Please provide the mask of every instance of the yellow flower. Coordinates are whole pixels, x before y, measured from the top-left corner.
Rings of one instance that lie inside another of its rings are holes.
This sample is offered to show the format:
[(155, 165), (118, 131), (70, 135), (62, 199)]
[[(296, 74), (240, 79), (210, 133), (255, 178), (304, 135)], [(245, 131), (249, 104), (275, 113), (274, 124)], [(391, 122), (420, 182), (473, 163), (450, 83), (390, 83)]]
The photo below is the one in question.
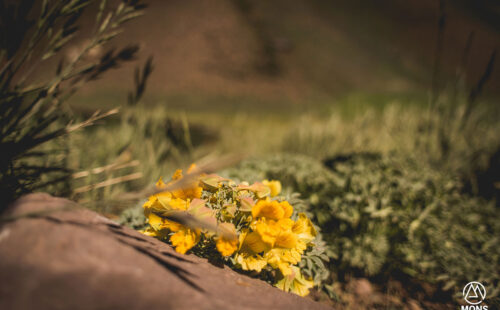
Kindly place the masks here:
[[(169, 241), (177, 252), (184, 254), (199, 243), (202, 232), (207, 240), (215, 241), (215, 247), (222, 256), (232, 256), (236, 265), (243, 270), (252, 270), (260, 273), (264, 268), (275, 269), (278, 275), (284, 277), (275, 285), (286, 291), (290, 291), (305, 297), (314, 283), (303, 277), (298, 266), (307, 247), (314, 239), (317, 233), (313, 225), (304, 213), (299, 214), (297, 221), (292, 220), (293, 208), (288, 201), (271, 200), (282, 191), (281, 182), (274, 180), (266, 180), (249, 185), (242, 184), (234, 188), (237, 195), (233, 200), (222, 203), (218, 208), (211, 209), (206, 200), (201, 200), (202, 186), (213, 194), (207, 199), (209, 203), (218, 203), (217, 194), (221, 190), (219, 182), (220, 177), (212, 176), (190, 180), (185, 188), (165, 192), (167, 186), (183, 178), (182, 170), (177, 170), (172, 177), (172, 181), (166, 185), (161, 178), (156, 185), (162, 192), (149, 197), (143, 207), (150, 226), (141, 233)], [(199, 226), (183, 220), (184, 225), (167, 219), (169, 214), (187, 214), (207, 224)], [(237, 221), (244, 226), (237, 234), (233, 221), (240, 216), (240, 212), (244, 212), (244, 221)], [(197, 167), (191, 166), (188, 173)]]
[[(159, 232), (163, 230), (168, 230), (174, 232), (178, 231), (184, 227), (180, 224), (176, 222), (165, 219), (159, 216), (154, 213), (150, 213), (148, 217), (148, 222), (152, 229), (156, 231), (157, 232)], [(167, 233), (169, 232), (164, 232)]]
[(252, 215), (254, 218), (263, 217), (270, 219), (277, 220), (284, 218), (289, 218), (293, 212), (293, 208), (287, 201), (279, 202), (275, 200), (271, 201), (268, 196), (266, 199), (258, 201), (252, 208)]
[(238, 248), (238, 238), (234, 224), (230, 223), (220, 223), (217, 228), (218, 234), (216, 245), (217, 250), (224, 256), (229, 256), (233, 254)]
[(243, 270), (254, 270), (260, 272), (267, 264), (267, 260), (263, 258), (263, 257), (252, 250), (250, 244), (253, 242), (249, 240), (253, 237), (251, 237), (247, 242), (247, 238), (250, 233), (249, 233), (248, 229), (244, 229), (240, 232), (239, 239), (239, 246), (238, 251), (235, 257), (236, 262), (240, 265)]
[(200, 241), (200, 235), (199, 231), (195, 231), (188, 228), (183, 227), (169, 238), (175, 249), (179, 253), (184, 254), (195, 245)]
[(294, 225), (293, 224), (292, 230), (297, 236), (299, 240), (307, 244), (314, 240), (314, 239), (317, 234), (317, 233), (312, 223), (308, 217), (303, 213), (299, 213), (298, 218)]
[(267, 186), (268, 186), (271, 192), (271, 197), (273, 197), (279, 195), (282, 189), (282, 185), (281, 185), (280, 181), (275, 180), (267, 181), (269, 180), (266, 180), (262, 181), (262, 183)]
[(182, 199), (197, 199), (201, 198), (202, 190), (202, 188), (196, 185), (191, 185), (191, 187), (173, 190), (172, 193), (175, 197)]
[(216, 246), (217, 250), (221, 253), (222, 256), (229, 256), (233, 254), (236, 250), (238, 247), (238, 239), (234, 240), (229, 239), (229, 240), (222, 237), (221, 237), (217, 239)]
[(277, 222), (272, 220), (260, 219), (252, 224), (254, 232), (250, 234), (257, 234), (260, 238), (260, 240), (268, 246), (273, 247), (277, 237), (280, 231), (280, 227)]
[(284, 214), (284, 218), (290, 218), (293, 213), (293, 208), (289, 203), (288, 201), (284, 201), (280, 202), (280, 204), (283, 209), (285, 213)]
[(263, 252), (269, 249), (270, 245), (262, 240), (262, 238), (259, 233), (255, 232), (250, 232), (252, 233), (247, 234), (243, 242), (243, 248), (245, 251), (249, 251), (256, 254), (259, 253)]
[(290, 230), (286, 231), (280, 231), (280, 232), (276, 238), (274, 246), (276, 247), (287, 248), (295, 248), (297, 244), (298, 240), (296, 235)]
[(164, 182), (162, 177), (160, 177), (158, 181), (155, 183), (157, 184), (155, 184), (158, 189), (161, 189), (167, 186), (166, 185)]
[(157, 236), (157, 232), (153, 229), (151, 228), (153, 227), (148, 227), (144, 230), (142, 230), (139, 232), (145, 235), (155, 237)]
[[(199, 186), (199, 182), (200, 181), (196, 180), (190, 183), (192, 184), (187, 184), (184, 188), (176, 189), (171, 191), (172, 195), (176, 198), (184, 199), (184, 200), (188, 199), (193, 200), (191, 199), (201, 198), (202, 191), (202, 187)], [(169, 185), (176, 181), (181, 180), (183, 177), (182, 171), (183, 170), (179, 169), (174, 172), (172, 179), (173, 181), (169, 183)], [(197, 169), (195, 164), (193, 164), (188, 168), (188, 174), (196, 169)], [(158, 187), (158, 182), (157, 185)]]
[(300, 296), (307, 296), (309, 293), (309, 289), (314, 286), (314, 282), (305, 278), (300, 272), (299, 268), (295, 266), (292, 266), (291, 269), (292, 272), (276, 283), (275, 286), (287, 292), (289, 291)]
[(177, 169), (172, 176), (172, 180), (174, 180), (174, 181), (182, 179), (183, 175), (182, 174), (182, 169)]
[(265, 254), (265, 256), (270, 264), (279, 263), (277, 262), (282, 261), (294, 265), (301, 261), (301, 253), (299, 250), (295, 249), (273, 248)]
[(143, 234), (147, 236), (155, 237), (159, 239), (166, 239), (168, 236), (169, 230), (165, 230), (159, 229), (161, 230), (155, 230), (151, 225), (149, 228), (148, 226), (145, 230), (139, 231)]
[(186, 210), (188, 206), (187, 202), (181, 199), (176, 198), (172, 198), (172, 195), (168, 192), (164, 192), (151, 196), (147, 202), (143, 206), (145, 215), (152, 229), (158, 232), (167, 229), (174, 232), (179, 230), (182, 226), (181, 224), (165, 219), (160, 216), (163, 212), (170, 210)]
[[(166, 191), (150, 196), (147, 201), (143, 205), (144, 213), (147, 218), (151, 212), (160, 214), (165, 211), (174, 209), (177, 210), (187, 210), (187, 201), (178, 198), (174, 198), (171, 192)], [(157, 189), (161, 189), (166, 186), (161, 177), (156, 184)]]
[[(279, 246), (280, 247), (294, 247), (297, 239), (293, 234), (291, 229), (294, 224), (294, 221), (288, 218), (283, 218), (277, 221), (271, 220), (264, 218), (260, 218), (252, 223), (251, 227), (255, 233), (259, 236), (261, 241), (269, 247)], [(255, 236), (253, 240), (254, 242), (256, 237)]]
[(299, 262), (300, 262), (302, 253), (296, 249), (274, 248), (264, 254), (264, 257), (267, 261), (270, 266), (275, 269), (279, 269), (284, 276), (289, 275), (291, 271), (291, 267)]
[(275, 248), (274, 248), (264, 254), (264, 257), (269, 265), (273, 268), (275, 269), (279, 269), (281, 271), (282, 275), (286, 276), (290, 274), (292, 272), (291, 265), (290, 263), (283, 259), (282, 258), (284, 257), (281, 249)]
[(159, 212), (163, 211), (165, 207), (164, 206), (161, 202), (170, 200), (172, 196), (170, 192), (163, 192), (156, 194), (149, 197), (147, 201), (143, 204), (144, 213), (147, 218), (149, 214), (149, 213), (155, 211)]
[[(171, 243), (176, 249), (176, 251), (183, 254), (195, 245), (200, 240), (200, 231), (190, 229), (177, 222), (161, 217), (166, 211), (177, 210), (184, 211), (188, 210), (190, 201), (175, 197), (169, 192), (161, 192), (150, 197), (143, 205), (145, 216), (147, 217), (150, 227), (143, 232), (144, 234), (162, 239), (166, 238), (170, 232), (176, 232), (170, 238)], [(161, 178), (156, 185), (159, 189), (165, 187), (165, 185)], [(173, 178), (182, 177), (179, 171), (175, 173)]]
[(311, 280), (306, 279), (300, 272), (297, 267), (296, 275), (294, 280), (292, 284), (291, 291), (292, 292), (300, 296), (307, 296), (309, 293), (309, 289), (313, 287), (315, 283)]
[(261, 272), (263, 268), (267, 265), (267, 261), (261, 255), (248, 253), (246, 252), (239, 252), (236, 256), (236, 262), (240, 265), (243, 270), (253, 270), (259, 272)]
[(238, 250), (240, 250), (241, 249), (245, 239), (248, 234), (249, 230), (247, 228), (243, 228), (240, 232), (238, 239), (239, 239), (239, 243)]
[(164, 221), (162, 218), (157, 215), (153, 213), (150, 213), (148, 217), (148, 222), (151, 228), (155, 230), (156, 231), (160, 230), (162, 225), (163, 225)]
[[(168, 210), (179, 210), (184, 211), (188, 209), (188, 202), (182, 199), (178, 198), (172, 198), (166, 203), (168, 207)], [(158, 200), (161, 202), (161, 199)]]

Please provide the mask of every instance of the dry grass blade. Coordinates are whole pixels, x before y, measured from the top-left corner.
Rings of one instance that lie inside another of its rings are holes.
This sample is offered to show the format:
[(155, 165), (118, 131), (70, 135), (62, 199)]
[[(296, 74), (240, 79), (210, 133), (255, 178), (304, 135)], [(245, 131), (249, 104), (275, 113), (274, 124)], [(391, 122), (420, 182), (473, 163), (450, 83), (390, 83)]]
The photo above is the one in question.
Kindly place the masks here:
[(107, 171), (113, 171), (131, 167), (135, 167), (140, 165), (140, 163), (137, 159), (132, 161), (124, 164), (115, 163), (101, 167), (99, 167), (89, 170), (76, 172), (71, 176), (75, 179), (86, 177), (92, 174), (100, 174)]
[(105, 181), (94, 184), (81, 187), (74, 189), (74, 193), (78, 194), (81, 193), (100, 188), (117, 184), (142, 178), (143, 176), (142, 172), (137, 172), (131, 174), (115, 178), (109, 179)]
[(210, 156), (200, 160), (195, 170), (187, 174), (181, 179), (171, 183), (159, 189), (154, 186), (149, 187), (139, 192), (131, 192), (122, 194), (119, 199), (114, 199), (107, 202), (111, 203), (115, 203), (119, 202), (124, 205), (133, 205), (139, 200), (158, 193), (166, 191), (171, 191), (184, 188), (191, 186), (193, 182), (203, 174), (209, 174), (231, 166), (241, 161), (245, 157), (241, 154), (228, 154), (230, 155), (221, 156), (217, 158)]
[(170, 210), (163, 213), (162, 216), (169, 220), (179, 223), (183, 225), (192, 229), (205, 229), (213, 232), (217, 232), (217, 225), (210, 222), (199, 219), (185, 211)]
[(94, 113), (91, 117), (84, 121), (80, 123), (72, 125), (68, 125), (66, 128), (66, 132), (69, 133), (92, 125), (97, 121), (106, 117), (119, 113), (119, 108), (115, 108), (105, 113), (101, 114), (99, 110)]

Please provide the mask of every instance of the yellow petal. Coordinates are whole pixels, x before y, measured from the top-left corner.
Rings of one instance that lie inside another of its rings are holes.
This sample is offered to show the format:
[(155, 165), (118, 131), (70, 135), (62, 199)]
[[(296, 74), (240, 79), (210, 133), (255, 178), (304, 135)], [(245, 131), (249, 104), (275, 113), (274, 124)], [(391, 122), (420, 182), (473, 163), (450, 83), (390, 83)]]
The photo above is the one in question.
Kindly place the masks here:
[(284, 218), (277, 221), (277, 225), (279, 226), (280, 230), (287, 231), (291, 231), (293, 226), (295, 225), (295, 222), (289, 218)]
[(244, 238), (243, 246), (247, 249), (251, 250), (254, 253), (260, 253), (265, 251), (269, 249), (270, 246), (263, 241), (260, 235), (256, 232), (252, 232), (248, 234), (247, 234), (245, 240)]
[(164, 183), (162, 178), (160, 177), (161, 178), (157, 181), (156, 186), (159, 190), (160, 189), (166, 186), (166, 184)]
[(239, 236), (238, 241), (239, 241), (239, 245), (238, 250), (240, 250), (243, 244), (245, 239), (249, 232), (249, 230), (247, 229), (242, 229)]
[(202, 191), (202, 187), (201, 187), (194, 185), (189, 185), (191, 186), (181, 189), (173, 190), (172, 193), (174, 197), (182, 199), (197, 199), (201, 198)]
[(274, 246), (278, 247), (287, 248), (295, 248), (297, 244), (297, 236), (290, 231), (284, 231), (286, 232), (281, 232), (276, 238), (276, 240)]
[(291, 274), (292, 274), (292, 270), (290, 264), (285, 262), (279, 262), (278, 265), (278, 267), (281, 272), (283, 276), (287, 276)]
[(306, 243), (306, 244), (310, 242), (314, 239), (317, 234), (317, 233), (311, 221), (307, 217), (304, 213), (299, 213), (299, 217), (295, 223), (292, 228), (292, 231), (296, 234), (297, 234), (298, 239)]
[(279, 203), (281, 204), (280, 205), (284, 211), (284, 218), (290, 218), (293, 213), (293, 208), (287, 201), (283, 201)]
[(268, 245), (268, 246), (273, 247), (276, 240), (276, 238), (280, 232), (280, 227), (275, 221), (269, 220), (270, 221), (260, 220), (262, 221), (258, 221), (255, 225), (255, 231), (260, 237), (262, 241)]
[(197, 172), (197, 170), (200, 170), (196, 167), (198, 166), (194, 163), (192, 163), (189, 168), (188, 167), (187, 173)]
[(291, 268), (292, 263), (283, 259), (283, 255), (284, 251), (274, 248), (276, 249), (272, 249), (264, 254), (264, 257), (267, 261), (270, 266), (275, 269), (279, 269), (284, 276), (290, 275), (292, 271)]
[(197, 244), (200, 238), (199, 234), (189, 228), (185, 228), (180, 230), (170, 237), (170, 240), (176, 251), (182, 254), (184, 254), (195, 245)]
[(183, 175), (182, 176), (182, 171), (181, 169), (177, 169), (174, 173), (172, 177), (172, 180), (178, 180), (182, 179)]
[(269, 264), (274, 268), (279, 268), (278, 263), (283, 262), (290, 263), (288, 264), (294, 265), (301, 261), (301, 254), (296, 251), (297, 250), (291, 249), (277, 248), (273, 248), (265, 253), (264, 256), (268, 261)]
[(181, 224), (174, 221), (172, 221), (165, 219), (162, 226), (160, 227), (163, 229), (167, 229), (173, 232), (176, 232), (184, 228), (185, 227)]
[(258, 272), (261, 272), (263, 268), (267, 265), (267, 261), (261, 256), (259, 255), (255, 255), (247, 253), (240, 253), (236, 256), (236, 260), (238, 264), (240, 264), (243, 270), (254, 270)]
[(295, 277), (295, 275), (292, 269), (292, 273), (290, 275), (286, 276), (285, 276), (275, 284), (275, 288), (276, 287), (288, 293)]
[(153, 229), (150, 227), (149, 227), (144, 230), (143, 230), (139, 232), (145, 235), (154, 237), (157, 236), (157, 232)]
[(172, 210), (187, 210), (188, 206), (187, 200), (186, 202), (185, 200), (178, 198), (174, 198), (169, 201), (168, 205), (171, 211)]
[(237, 250), (238, 246), (238, 240), (228, 240), (222, 237), (219, 237), (217, 241), (216, 246), (217, 250), (221, 253), (222, 256), (229, 256), (231, 255)]
[(163, 192), (156, 195), (157, 202), (156, 206), (157, 205), (155, 209), (169, 210), (170, 209), (169, 204), (172, 198), (172, 196), (170, 192)]
[(264, 217), (268, 219), (278, 220), (284, 217), (285, 211), (278, 201), (271, 201), (268, 197), (267, 199), (258, 201), (252, 209), (252, 216), (255, 218)]
[(282, 185), (281, 185), (280, 181), (275, 180), (267, 181), (269, 180), (264, 180), (262, 183), (270, 188), (270, 195), (273, 197), (279, 195), (282, 189)]
[(160, 230), (163, 223), (163, 219), (157, 215), (153, 213), (150, 213), (148, 218), (148, 222), (149, 224), (153, 229), (157, 231)]
[(291, 271), (289, 275), (285, 276), (279, 281), (274, 285), (277, 287), (285, 291), (289, 291), (293, 293), (303, 297), (309, 295), (309, 289), (315, 285), (312, 280), (305, 279), (301, 273), (299, 268), (295, 266), (290, 267)]
[(294, 270), (295, 274), (295, 278), (292, 283), (291, 287), (291, 291), (296, 294), (303, 297), (308, 295), (309, 293), (309, 289), (313, 287), (315, 283), (311, 280), (306, 279), (300, 272), (300, 268), (294, 267), (294, 268), (298, 268)]
[(217, 250), (224, 256), (229, 256), (233, 254), (238, 248), (238, 238), (234, 224), (230, 223), (222, 223), (218, 225), (217, 230), (218, 235), (216, 245)]

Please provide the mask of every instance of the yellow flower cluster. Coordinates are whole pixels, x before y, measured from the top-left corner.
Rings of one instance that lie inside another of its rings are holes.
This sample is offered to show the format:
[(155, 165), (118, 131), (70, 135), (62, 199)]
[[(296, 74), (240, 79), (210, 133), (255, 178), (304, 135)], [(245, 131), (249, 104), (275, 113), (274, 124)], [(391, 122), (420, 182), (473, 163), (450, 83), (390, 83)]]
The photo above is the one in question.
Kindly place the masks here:
[[(187, 227), (177, 222), (170, 220), (163, 216), (172, 211), (182, 211), (186, 212), (191, 210), (193, 200), (195, 201), (201, 197), (202, 189), (195, 181), (184, 188), (161, 192), (159, 194), (153, 195), (143, 205), (145, 215), (148, 220), (149, 226), (143, 233), (150, 236), (154, 236), (163, 239), (167, 237), (169, 233), (173, 233), (170, 237), (170, 242), (175, 248), (177, 252), (184, 254), (195, 245), (199, 242), (201, 230), (199, 229)], [(182, 170), (177, 170), (174, 174), (170, 183), (166, 185), (161, 179), (156, 183), (157, 188), (161, 189), (166, 187), (176, 181), (182, 179)], [(195, 167), (193, 164), (188, 171), (189, 174)]]
[[(253, 220), (250, 225), (250, 229), (240, 235), (241, 246), (236, 256), (236, 260), (244, 270), (254, 270), (259, 272), (268, 265), (275, 269), (279, 269), (285, 278), (303, 278), (294, 266), (300, 262), (302, 255), (307, 247), (315, 238), (316, 232), (310, 220), (302, 213), (298, 215), (298, 219), (294, 221), (290, 218), (293, 212), (292, 206), (286, 201), (280, 202), (267, 198), (257, 202), (252, 209), (252, 214)], [(312, 282), (304, 279), (305, 283), (312, 288)], [(294, 291), (300, 295), (304, 295), (305, 290), (300, 292)]]
[[(305, 297), (314, 282), (303, 277), (298, 266), (306, 249), (313, 244), (317, 231), (304, 213), (295, 214), (292, 206), (285, 200), (280, 199), (281, 185), (279, 181), (265, 181), (249, 185), (245, 183), (237, 185), (233, 181), (214, 175), (200, 174), (193, 178), (196, 166), (192, 165), (188, 171), (190, 178), (186, 181), (183, 177), (181, 169), (175, 172), (170, 183), (166, 184), (160, 179), (157, 184), (157, 188), (166, 190), (150, 197), (143, 205), (145, 215), (150, 226), (142, 233), (171, 242), (177, 252), (184, 254), (191, 249), (202, 247), (213, 241), (218, 252), (233, 267), (260, 273), (264, 270), (279, 270), (275, 285), (282, 289)], [(182, 188), (175, 186), (180, 180), (185, 181)]]

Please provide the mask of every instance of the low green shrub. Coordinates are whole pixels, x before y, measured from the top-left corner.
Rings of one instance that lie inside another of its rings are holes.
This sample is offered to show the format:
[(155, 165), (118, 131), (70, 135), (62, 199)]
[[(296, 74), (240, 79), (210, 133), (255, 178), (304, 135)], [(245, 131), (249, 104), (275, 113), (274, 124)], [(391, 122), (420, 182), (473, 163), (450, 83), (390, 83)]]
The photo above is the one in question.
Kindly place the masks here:
[(332, 251), (330, 267), (340, 279), (345, 273), (382, 278), (397, 275), (405, 275), (417, 279), (441, 284), (445, 288), (459, 292), (465, 283), (475, 280), (485, 283), (490, 297), (498, 295), (500, 275), (498, 271), (500, 254), (498, 247), (500, 232), (498, 213), (493, 203), (463, 194), (461, 184), (458, 179), (430, 168), (423, 164), (401, 159), (396, 156), (365, 153), (333, 157), (323, 163), (301, 155), (278, 155), (273, 157), (250, 159), (225, 172), (229, 177), (251, 179), (265, 178), (280, 180), (284, 186), (301, 193), (308, 206), (308, 211), (321, 228), (325, 240)]
[(120, 215), (118, 219), (118, 223), (136, 230), (144, 230), (147, 226), (147, 221), (144, 215), (144, 211), (142, 207), (138, 205), (139, 206), (130, 207), (124, 210)]

